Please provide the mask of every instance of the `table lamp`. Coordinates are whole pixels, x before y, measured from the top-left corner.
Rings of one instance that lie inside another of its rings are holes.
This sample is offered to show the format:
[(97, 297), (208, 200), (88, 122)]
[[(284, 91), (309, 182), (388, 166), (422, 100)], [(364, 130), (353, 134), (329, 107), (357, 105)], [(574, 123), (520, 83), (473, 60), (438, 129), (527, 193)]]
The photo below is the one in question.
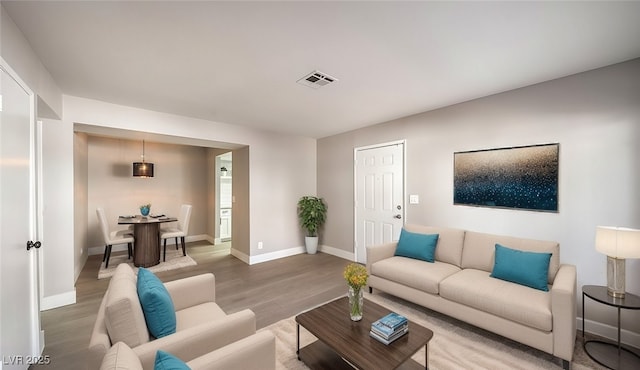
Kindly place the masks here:
[(607, 255), (607, 290), (609, 295), (615, 298), (624, 298), (625, 294), (625, 258), (640, 258), (640, 230), (618, 227), (598, 226), (596, 232), (595, 245), (597, 251)]

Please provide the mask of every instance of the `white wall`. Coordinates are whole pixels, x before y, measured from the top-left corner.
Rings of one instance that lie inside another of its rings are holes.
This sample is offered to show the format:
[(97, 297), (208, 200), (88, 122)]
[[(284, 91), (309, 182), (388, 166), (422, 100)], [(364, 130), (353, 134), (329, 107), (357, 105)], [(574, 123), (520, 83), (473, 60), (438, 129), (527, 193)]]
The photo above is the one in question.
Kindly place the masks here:
[[(640, 59), (408, 117), (371, 127), (322, 139), (318, 143), (318, 193), (327, 200), (329, 209), (323, 244), (353, 252), (353, 148), (401, 139), (407, 139), (406, 199), (407, 211), (406, 222), (454, 227), (484, 232), (558, 241), (561, 246), (561, 262), (577, 265), (579, 291), (584, 284), (606, 285), (606, 257), (593, 249), (596, 225), (610, 225), (640, 228), (640, 146), (637, 142), (640, 138)], [(559, 213), (551, 213), (459, 206), (453, 206), (453, 152), (556, 142), (560, 144)], [(597, 329), (609, 335), (615, 322), (615, 310), (587, 301), (588, 319), (603, 323)], [(640, 346), (640, 311), (627, 311), (623, 314), (623, 327), (636, 334), (627, 333), (627, 338)], [(627, 291), (640, 295), (640, 260), (627, 260)], [(420, 196), (420, 205), (409, 205), (408, 197), (412, 193)]]
[(71, 130), (72, 125), (64, 122), (52, 120), (43, 120), (42, 129), (43, 144), (42, 149), (42, 175), (43, 233), (42, 262), (43, 276), (41, 289), (43, 298), (41, 304), (43, 310), (75, 302), (75, 291), (74, 282), (76, 278), (74, 264), (75, 260), (74, 237), (74, 178), (72, 162), (67, 162), (67, 158), (72, 157), (74, 148), (73, 135), (66, 134)]
[(87, 209), (88, 200), (88, 135), (81, 133), (76, 133), (73, 135), (74, 143), (73, 153), (74, 193), (74, 269), (74, 282), (78, 278), (85, 263), (88, 257), (88, 207)]
[(44, 118), (50, 118), (57, 119), (62, 116), (62, 95), (61, 91), (49, 73), (43, 65), (33, 50), (24, 36), (6, 12), (3, 6), (0, 3), (0, 33), (1, 37), (0, 48), (0, 54), (11, 67), (30, 88), (37, 94), (38, 116)]

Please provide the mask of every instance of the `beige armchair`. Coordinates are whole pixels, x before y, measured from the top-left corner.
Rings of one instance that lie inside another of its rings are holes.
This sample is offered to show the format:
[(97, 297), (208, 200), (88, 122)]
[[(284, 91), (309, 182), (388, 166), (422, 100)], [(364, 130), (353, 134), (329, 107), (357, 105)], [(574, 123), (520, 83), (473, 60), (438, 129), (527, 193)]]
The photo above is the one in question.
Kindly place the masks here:
[[(275, 337), (270, 331), (263, 331), (237, 341), (199, 357), (192, 359), (182, 359), (191, 370), (228, 370), (232, 369), (253, 370), (270, 370), (275, 369)], [(142, 364), (135, 349), (130, 348), (122, 342), (118, 342), (108, 350), (101, 363), (100, 370), (144, 370)]]
[[(250, 363), (256, 359), (246, 355), (232, 356), (234, 351), (244, 349), (244, 345), (252, 341), (240, 341), (256, 334), (255, 314), (249, 309), (227, 315), (215, 302), (215, 276), (209, 273), (164, 283), (171, 297), (176, 313), (176, 332), (158, 339), (151, 336), (147, 328), (144, 315), (137, 293), (137, 276), (129, 264), (120, 264), (113, 276), (100, 306), (89, 345), (88, 369), (99, 369), (105, 355), (115, 343), (122, 342), (132, 349), (144, 369), (153, 369), (157, 350), (163, 350), (185, 361), (193, 361), (197, 364), (207, 363), (209, 356), (224, 355), (227, 360), (234, 361), (231, 368), (253, 368)], [(262, 353), (273, 353), (272, 358), (265, 358), (261, 368), (275, 368), (275, 342), (266, 344), (258, 340), (253, 350)]]

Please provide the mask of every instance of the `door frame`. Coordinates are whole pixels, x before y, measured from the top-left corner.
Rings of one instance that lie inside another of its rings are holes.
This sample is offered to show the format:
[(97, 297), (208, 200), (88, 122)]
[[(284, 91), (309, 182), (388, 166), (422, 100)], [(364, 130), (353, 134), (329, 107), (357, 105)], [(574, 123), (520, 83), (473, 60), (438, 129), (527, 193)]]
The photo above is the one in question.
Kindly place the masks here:
[[(0, 68), (22, 88), (29, 97), (30, 103), (29, 107), (30, 113), (30, 141), (29, 156), (30, 160), (29, 177), (29, 240), (43, 241), (42, 186), (42, 170), (41, 165), (42, 145), (40, 124), (37, 120), (37, 100), (34, 92), (7, 63), (4, 58), (0, 56)], [(31, 352), (33, 356), (39, 356), (43, 351), (45, 344), (44, 332), (41, 327), (40, 309), (43, 266), (41, 262), (42, 257), (39, 249), (34, 248), (29, 251), (24, 250), (28, 255), (29, 270), (27, 278), (29, 279), (31, 288), (30, 297), (30, 319), (29, 326), (31, 341)]]
[(357, 206), (356, 202), (358, 198), (357, 189), (357, 170), (356, 165), (358, 152), (365, 150), (376, 149), (389, 146), (398, 145), (402, 145), (402, 151), (403, 155), (402, 162), (402, 198), (401, 202), (402, 206), (402, 222), (404, 226), (406, 223), (406, 175), (406, 169), (407, 147), (406, 138), (398, 140), (369, 145), (357, 147), (354, 148), (353, 157), (353, 207), (354, 211), (353, 228), (354, 261), (358, 261), (357, 234), (357, 223), (358, 219)]

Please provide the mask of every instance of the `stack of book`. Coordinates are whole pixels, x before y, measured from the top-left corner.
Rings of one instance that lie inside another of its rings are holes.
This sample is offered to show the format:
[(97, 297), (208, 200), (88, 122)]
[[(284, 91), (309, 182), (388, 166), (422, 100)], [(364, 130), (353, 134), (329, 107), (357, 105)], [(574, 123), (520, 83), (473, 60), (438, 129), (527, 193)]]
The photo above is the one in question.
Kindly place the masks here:
[(370, 336), (385, 344), (389, 344), (401, 337), (408, 332), (408, 322), (406, 317), (393, 312), (372, 323), (371, 327)]

